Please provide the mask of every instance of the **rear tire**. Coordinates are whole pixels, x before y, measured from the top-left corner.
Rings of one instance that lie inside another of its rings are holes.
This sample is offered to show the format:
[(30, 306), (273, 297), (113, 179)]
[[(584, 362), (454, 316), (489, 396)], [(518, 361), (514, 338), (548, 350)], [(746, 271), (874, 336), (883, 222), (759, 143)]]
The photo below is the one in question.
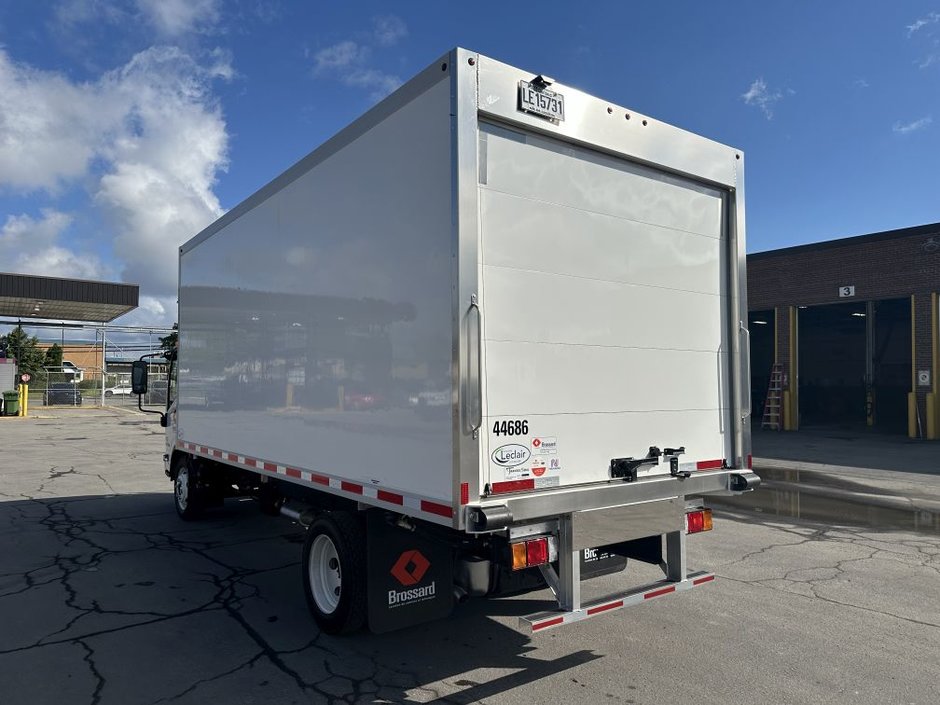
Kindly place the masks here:
[(308, 530), (303, 552), (303, 583), (308, 606), (321, 631), (330, 634), (352, 633), (365, 625), (367, 612), (366, 573), (366, 537), (364, 527), (357, 517), (347, 512), (334, 512), (316, 519)]
[(198, 518), (202, 513), (204, 506), (198, 487), (196, 470), (191, 458), (187, 457), (180, 461), (174, 480), (174, 502), (178, 515), (184, 520), (188, 521)]

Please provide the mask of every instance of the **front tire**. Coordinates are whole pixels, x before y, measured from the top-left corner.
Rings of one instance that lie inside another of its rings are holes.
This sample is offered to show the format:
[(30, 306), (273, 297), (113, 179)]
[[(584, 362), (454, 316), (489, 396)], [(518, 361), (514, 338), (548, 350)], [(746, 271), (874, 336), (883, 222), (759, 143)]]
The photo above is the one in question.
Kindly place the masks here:
[(192, 459), (186, 458), (181, 461), (174, 478), (174, 502), (178, 515), (184, 520), (189, 521), (195, 519), (202, 513), (203, 505), (198, 490), (196, 473)]
[(367, 612), (366, 579), (366, 541), (364, 528), (358, 518), (347, 512), (335, 512), (316, 519), (308, 530), (303, 552), (303, 583), (308, 606), (321, 631), (330, 634), (352, 633), (365, 625)]

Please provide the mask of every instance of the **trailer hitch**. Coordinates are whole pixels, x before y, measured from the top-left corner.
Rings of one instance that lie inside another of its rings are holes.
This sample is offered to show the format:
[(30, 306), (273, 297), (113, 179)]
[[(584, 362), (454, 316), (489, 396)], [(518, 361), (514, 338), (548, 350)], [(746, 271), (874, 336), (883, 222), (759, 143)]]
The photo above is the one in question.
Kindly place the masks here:
[(610, 464), (610, 473), (612, 478), (619, 479), (623, 479), (627, 482), (632, 482), (637, 480), (637, 473), (640, 467), (644, 465), (658, 465), (659, 459), (663, 454), (659, 447), (651, 446), (646, 457), (640, 459), (636, 459), (632, 457), (611, 459)]

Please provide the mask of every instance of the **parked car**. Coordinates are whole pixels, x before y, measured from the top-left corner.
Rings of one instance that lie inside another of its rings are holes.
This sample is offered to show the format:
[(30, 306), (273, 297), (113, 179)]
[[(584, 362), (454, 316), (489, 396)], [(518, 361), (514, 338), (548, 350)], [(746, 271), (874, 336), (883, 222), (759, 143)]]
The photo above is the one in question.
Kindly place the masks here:
[(119, 384), (113, 387), (107, 388), (104, 391), (104, 397), (121, 396), (128, 396), (132, 394), (132, 387), (130, 382), (120, 382)]
[(53, 383), (48, 386), (43, 396), (43, 403), (47, 406), (59, 404), (78, 406), (82, 405), (82, 398), (80, 389), (75, 385), (71, 383)]

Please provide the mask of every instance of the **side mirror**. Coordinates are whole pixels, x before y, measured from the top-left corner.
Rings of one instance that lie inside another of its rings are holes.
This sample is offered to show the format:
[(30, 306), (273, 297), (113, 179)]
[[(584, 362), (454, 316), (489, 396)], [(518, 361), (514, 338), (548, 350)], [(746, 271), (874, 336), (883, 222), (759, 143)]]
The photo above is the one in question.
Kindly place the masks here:
[(159, 423), (161, 427), (166, 428), (168, 425), (168, 419), (167, 414), (161, 414)]
[(133, 394), (139, 395), (146, 394), (148, 390), (148, 363), (142, 360), (132, 362), (132, 376), (131, 381)]

